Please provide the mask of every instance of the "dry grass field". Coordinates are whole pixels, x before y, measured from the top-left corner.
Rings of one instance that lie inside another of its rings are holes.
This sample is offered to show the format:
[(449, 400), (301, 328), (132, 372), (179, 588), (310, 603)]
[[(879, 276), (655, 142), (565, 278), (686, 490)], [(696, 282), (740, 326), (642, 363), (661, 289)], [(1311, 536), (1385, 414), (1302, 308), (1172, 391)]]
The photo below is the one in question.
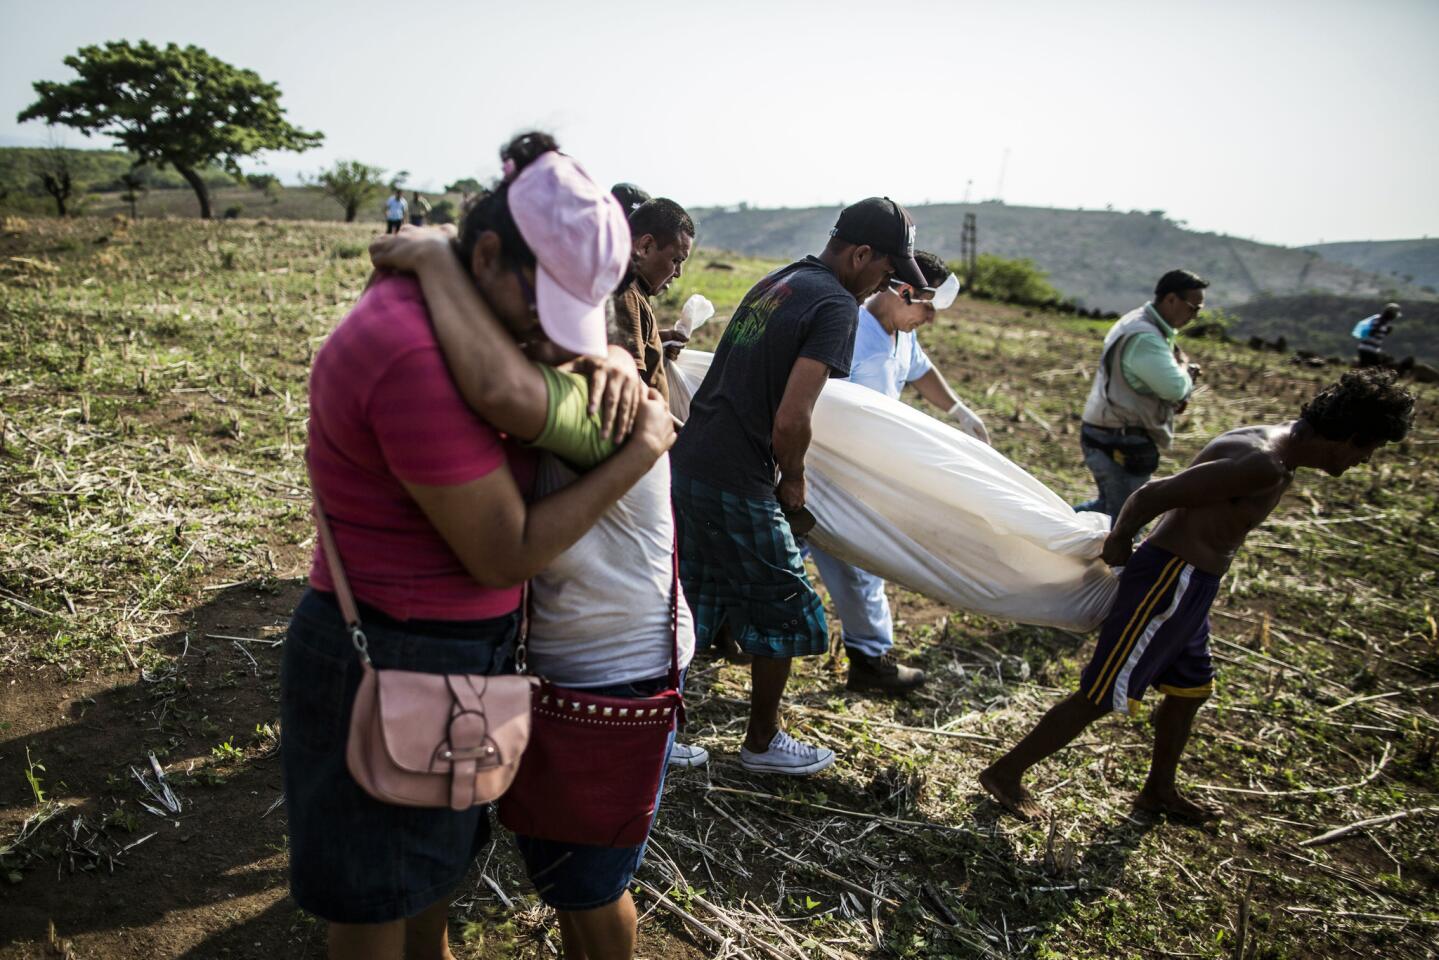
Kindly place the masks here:
[[(1130, 809), (1149, 756), (1146, 718), (1110, 718), (1036, 774), (1053, 819), (1029, 826), (1002, 817), (977, 788), (974, 774), (1073, 686), (1093, 638), (987, 620), (894, 590), (899, 651), (929, 669), (932, 683), (908, 700), (863, 699), (845, 691), (842, 659), (820, 657), (797, 664), (786, 717), (798, 734), (836, 749), (836, 767), (800, 784), (747, 774), (736, 762), (748, 671), (720, 660), (697, 661), (691, 673), (691, 738), (712, 750), (710, 766), (672, 775), (638, 890), (643, 958), (792, 958), (911, 957), (1148, 958), (1432, 957), (1439, 936), (1439, 415), (1436, 389), (1422, 387), (1413, 437), (1339, 480), (1302, 474), (1274, 518), (1256, 534), (1226, 580), (1213, 618), (1220, 677), (1181, 772), (1193, 789), (1228, 806), (1223, 821), (1200, 829), (1149, 818)], [(6, 219), (0, 229), (0, 958), (322, 957), (324, 928), (288, 902), (277, 702), (279, 645), (313, 548), (302, 464), (308, 360), (365, 283), (367, 226), (313, 223)], [(962, 299), (922, 336), (932, 356), (990, 425), (997, 447), (1071, 501), (1088, 496), (1076, 420), (1104, 325)], [(1299, 368), (1282, 357), (1199, 340), (1188, 348), (1208, 374), (1180, 428), (1177, 456), (1187, 459), (1211, 434), (1244, 422), (1286, 420), (1336, 370)], [(462, 886), (451, 917), (460, 958), (555, 957), (559, 935), (501, 839)], [(701, 249), (660, 309), (669, 316), (696, 289), (716, 300), (722, 319), (767, 264)]]

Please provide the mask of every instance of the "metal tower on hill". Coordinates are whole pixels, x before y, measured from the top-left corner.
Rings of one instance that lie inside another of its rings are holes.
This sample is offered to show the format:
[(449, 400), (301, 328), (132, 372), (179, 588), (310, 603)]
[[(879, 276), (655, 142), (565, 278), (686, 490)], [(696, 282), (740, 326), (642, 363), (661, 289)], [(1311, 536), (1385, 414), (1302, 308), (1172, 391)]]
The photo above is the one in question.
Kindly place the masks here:
[(961, 250), (960, 257), (963, 264), (964, 274), (964, 288), (967, 293), (972, 291), (977, 271), (977, 234), (976, 215), (971, 212), (966, 212), (964, 218), (961, 239)]

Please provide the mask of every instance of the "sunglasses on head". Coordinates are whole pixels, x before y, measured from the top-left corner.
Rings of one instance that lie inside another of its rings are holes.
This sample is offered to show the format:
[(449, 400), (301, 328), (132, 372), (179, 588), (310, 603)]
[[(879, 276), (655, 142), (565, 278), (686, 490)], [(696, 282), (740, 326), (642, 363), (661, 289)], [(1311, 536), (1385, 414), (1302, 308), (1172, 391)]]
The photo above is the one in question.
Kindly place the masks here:
[(917, 302), (931, 303), (936, 310), (944, 310), (952, 305), (960, 289), (960, 283), (954, 274), (950, 273), (937, 288), (917, 288), (896, 278), (890, 278), (890, 290), (902, 297), (908, 305)]
[(910, 284), (892, 277), (889, 281), (889, 290), (903, 299), (906, 303), (911, 305), (917, 302), (932, 302), (935, 292), (933, 288), (917, 288)]

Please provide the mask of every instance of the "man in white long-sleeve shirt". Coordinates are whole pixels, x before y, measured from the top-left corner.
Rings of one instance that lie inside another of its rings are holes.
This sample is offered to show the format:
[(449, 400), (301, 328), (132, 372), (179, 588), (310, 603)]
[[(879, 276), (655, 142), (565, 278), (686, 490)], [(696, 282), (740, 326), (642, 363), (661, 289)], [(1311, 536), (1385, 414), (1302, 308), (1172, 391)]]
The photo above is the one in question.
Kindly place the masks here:
[[(927, 402), (950, 417), (958, 428), (986, 444), (989, 438), (982, 420), (961, 401), (918, 342), (916, 329), (934, 321), (936, 310), (935, 289), (942, 291), (939, 306), (948, 306), (958, 289), (958, 281), (936, 255), (917, 250), (914, 257), (931, 289), (919, 290), (900, 283), (872, 296), (860, 309), (849, 380), (895, 399), (911, 384)], [(893, 627), (883, 579), (811, 547), (810, 552), (843, 626), (843, 640), (849, 661), (848, 687), (852, 690), (902, 693), (920, 686), (926, 678), (922, 670), (901, 664), (892, 656)]]
[(1194, 319), (1203, 307), (1207, 281), (1187, 270), (1171, 270), (1158, 280), (1153, 300), (1120, 318), (1108, 332), (1083, 416), (1081, 443), (1084, 458), (1098, 485), (1098, 497), (1075, 508), (1106, 513), (1114, 520), (1130, 495), (1147, 481), (1157, 469), (1160, 453), (1172, 444), (1174, 415), (1185, 408), (1200, 368), (1189, 362), (1177, 344), (1177, 332)]

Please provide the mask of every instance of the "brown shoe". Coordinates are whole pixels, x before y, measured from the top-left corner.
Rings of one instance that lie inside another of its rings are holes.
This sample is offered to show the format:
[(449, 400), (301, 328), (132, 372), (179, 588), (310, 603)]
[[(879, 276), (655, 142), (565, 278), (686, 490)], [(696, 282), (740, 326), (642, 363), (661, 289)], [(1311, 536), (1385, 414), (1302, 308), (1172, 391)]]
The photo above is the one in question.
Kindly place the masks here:
[(847, 688), (853, 691), (870, 691), (897, 694), (906, 693), (924, 684), (926, 678), (923, 670), (902, 665), (889, 652), (877, 657), (869, 656), (847, 647), (846, 652), (850, 663), (847, 684)]

